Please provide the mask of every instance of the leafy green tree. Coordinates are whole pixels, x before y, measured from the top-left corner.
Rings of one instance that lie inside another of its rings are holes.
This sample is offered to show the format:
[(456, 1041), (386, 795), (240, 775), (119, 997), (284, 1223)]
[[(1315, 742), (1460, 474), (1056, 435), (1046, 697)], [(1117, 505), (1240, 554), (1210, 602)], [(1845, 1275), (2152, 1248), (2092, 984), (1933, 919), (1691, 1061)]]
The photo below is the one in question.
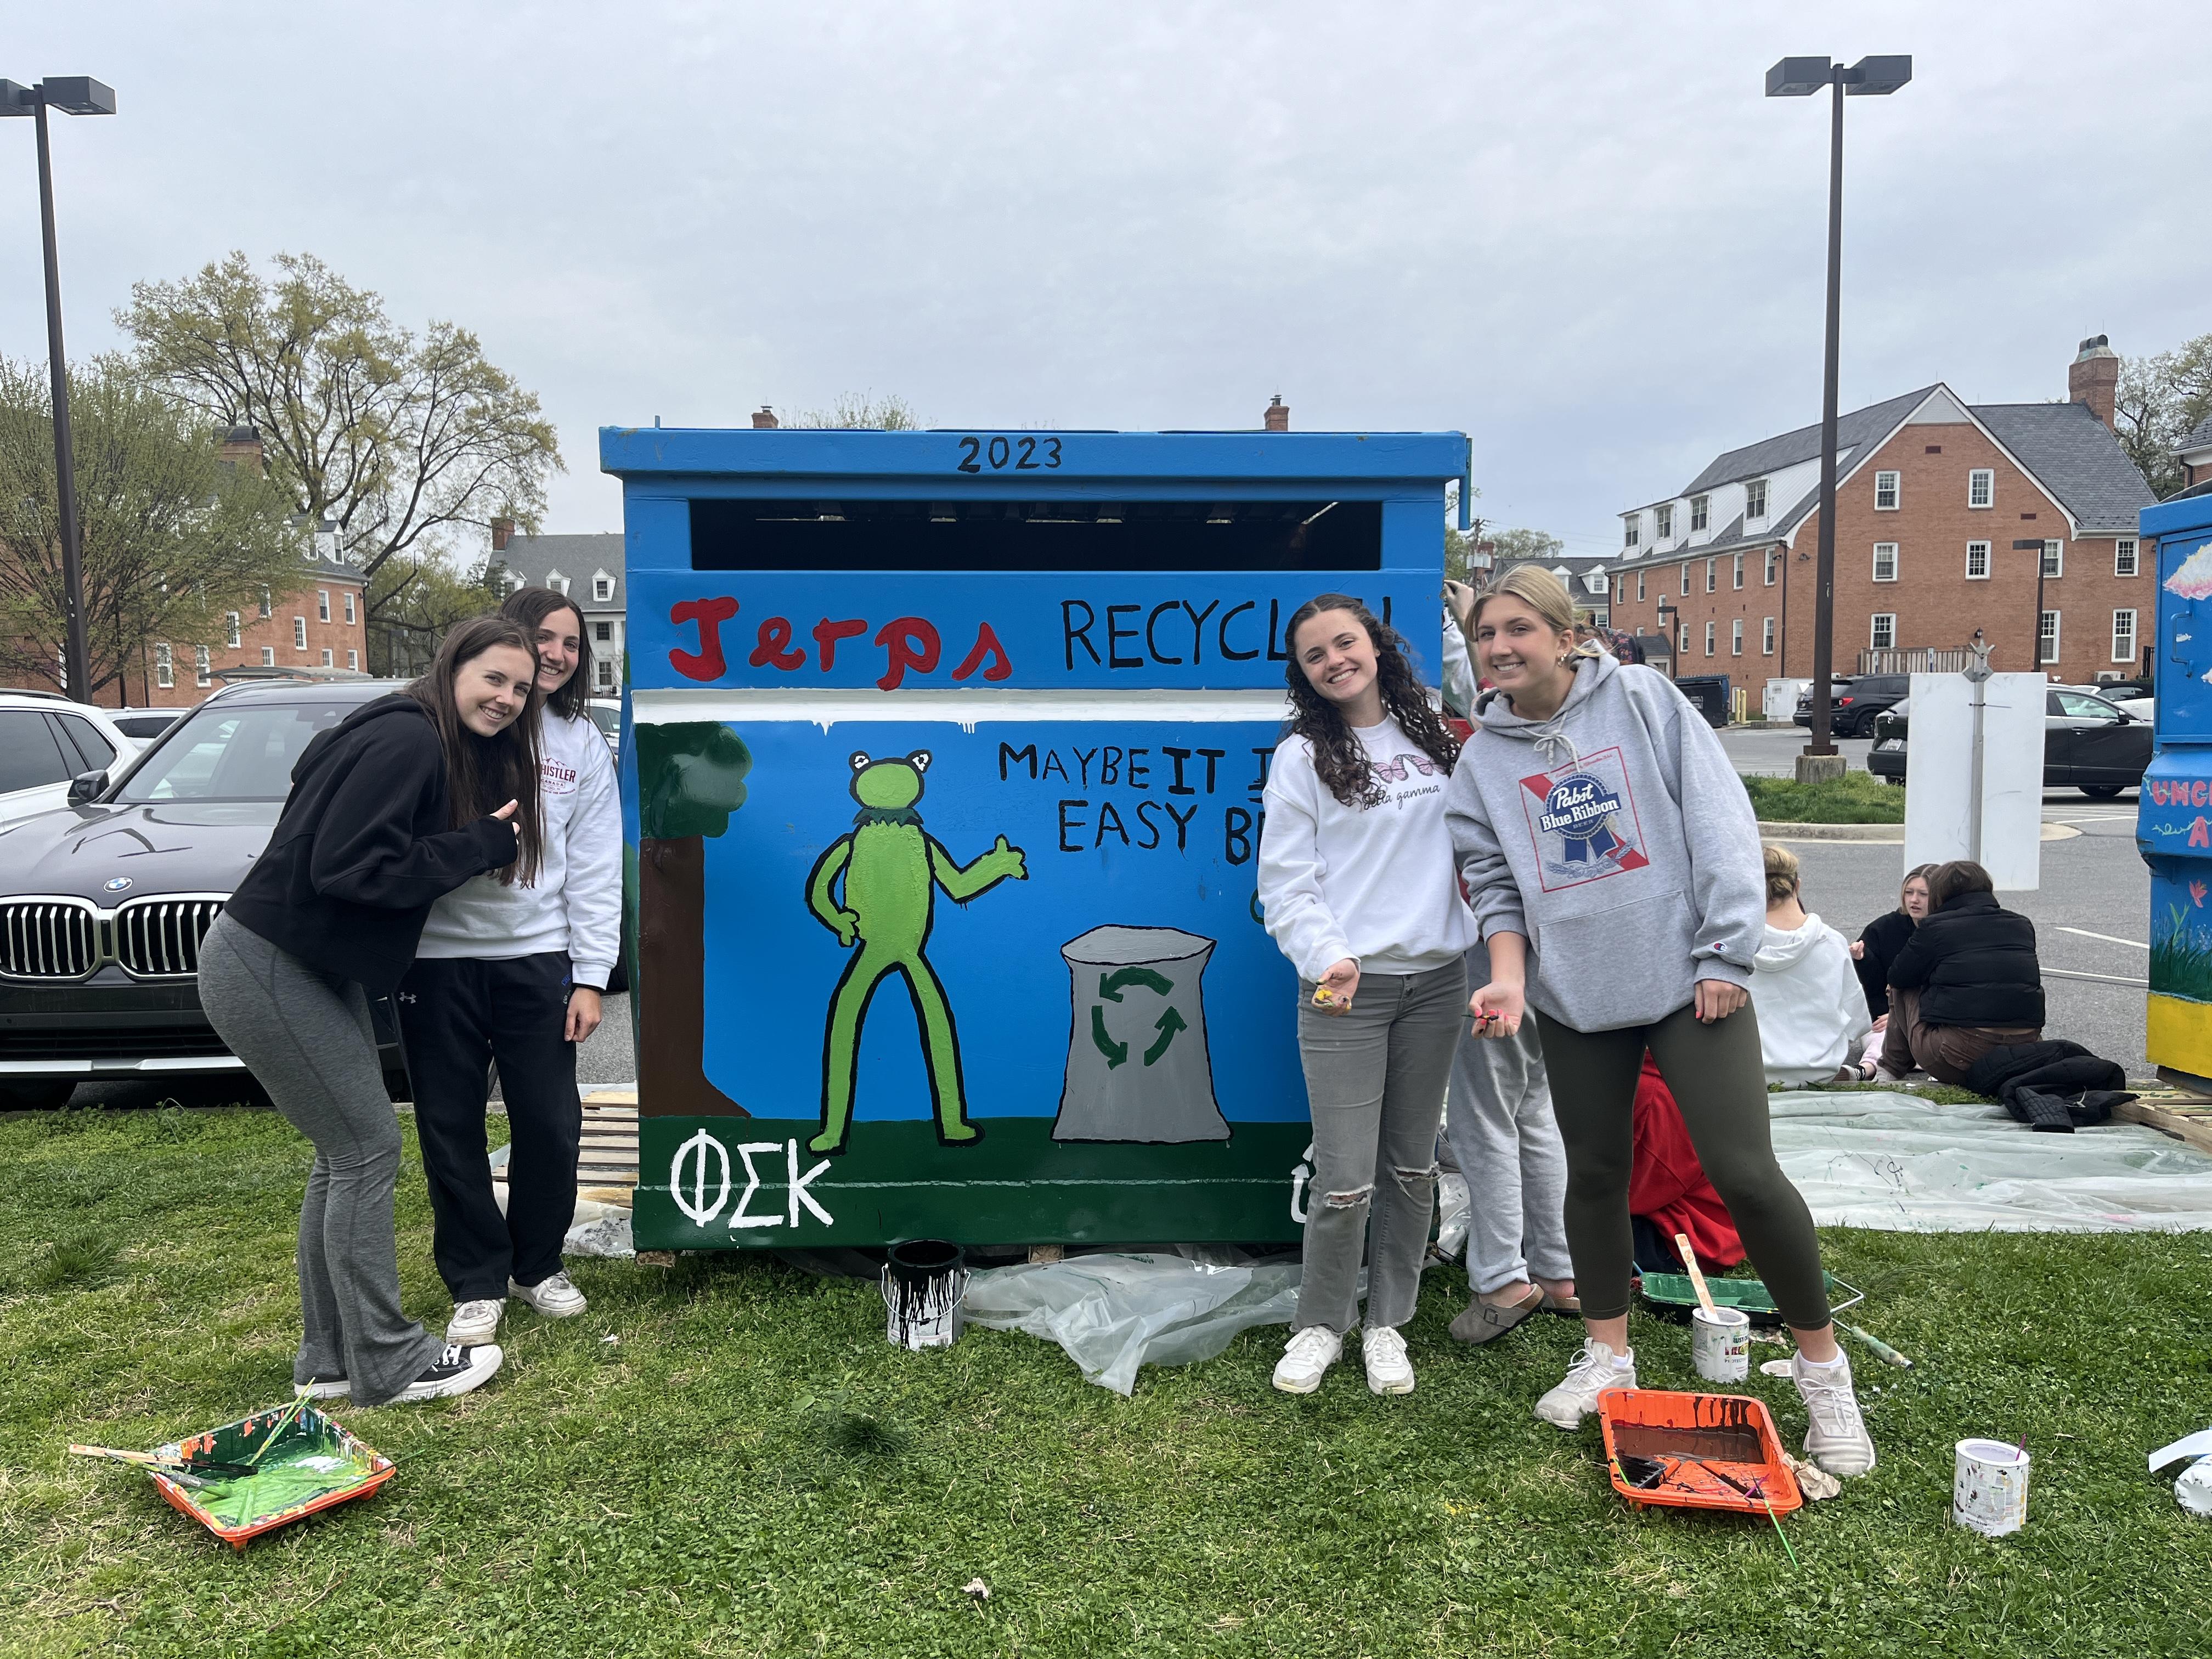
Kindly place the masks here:
[(1545, 562), (1557, 558), (1565, 550), (1563, 540), (1542, 532), (1526, 528), (1511, 528), (1490, 532), (1485, 538), (1492, 544), (1498, 566), (1529, 561)]
[(452, 322), (432, 321), (420, 336), (392, 323), (379, 295), (354, 286), (312, 255), (278, 254), (266, 276), (236, 252), (184, 281), (134, 283), (131, 304), (116, 313), (149, 374), (220, 424), (249, 423), (260, 429), (270, 472), (309, 521), (334, 523), (339, 554), (371, 580), (370, 615), (377, 615), (378, 576), (391, 560), (434, 551), (451, 532), (504, 517), (531, 531), (540, 522), (546, 477), (562, 467), (553, 426), (541, 416), (538, 398), (485, 358), (476, 336)]
[(394, 556), (381, 565), (368, 583), (366, 608), (368, 665), (372, 673), (392, 678), (410, 678), (428, 669), (445, 633), (457, 623), (496, 608), (505, 594), (491, 575), (487, 560), (463, 569), (439, 553), (409, 552)]
[(2181, 466), (2173, 453), (2175, 444), (2212, 415), (2212, 332), (2191, 339), (2178, 349), (2143, 357), (2123, 357), (2116, 398), (2115, 428), (2123, 447), (2160, 498), (2170, 495), (2184, 485)]
[[(118, 705), (128, 701), (125, 676), (145, 672), (151, 641), (219, 647), (228, 641), (228, 612), (255, 611), (263, 587), (282, 595), (301, 586), (300, 531), (287, 522), (289, 503), (283, 489), (222, 459), (205, 418), (158, 389), (129, 358), (106, 355), (74, 367), (70, 381), (90, 685), (70, 690), (90, 700), (113, 685)], [(40, 677), (58, 684), (66, 625), (49, 374), (44, 365), (0, 359), (0, 668), (14, 678)]]
[(829, 409), (804, 410), (793, 416), (786, 424), (800, 428), (842, 429), (918, 430), (924, 425), (921, 416), (902, 398), (893, 393), (878, 398), (870, 392), (846, 392), (836, 397)]

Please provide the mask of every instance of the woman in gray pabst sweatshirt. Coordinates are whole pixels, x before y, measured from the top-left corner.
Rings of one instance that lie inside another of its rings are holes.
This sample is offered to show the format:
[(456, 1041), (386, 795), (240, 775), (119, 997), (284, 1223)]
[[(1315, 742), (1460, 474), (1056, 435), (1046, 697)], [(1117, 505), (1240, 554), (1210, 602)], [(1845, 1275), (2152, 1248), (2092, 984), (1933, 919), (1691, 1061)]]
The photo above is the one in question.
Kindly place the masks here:
[(1747, 994), (1765, 925), (1761, 849), (1749, 800), (1716, 735), (1663, 675), (1574, 648), (1572, 603), (1556, 577), (1522, 566), (1476, 600), (1468, 624), (1478, 671), (1492, 684), (1446, 793), (1446, 816), (1460, 871), (1492, 957), (1492, 979), (1470, 999), (1478, 1033), (1510, 1036), (1532, 1009), (1569, 1164), (1565, 1224), (1588, 1337), (1567, 1377), (1538, 1402), (1537, 1415), (1562, 1427), (1575, 1427), (1607, 1389), (1638, 1386), (1626, 1334), (1632, 1245), (1627, 1202), (1635, 1082), (1647, 1048), (1679, 1103), (1700, 1159), (1799, 1344), (1792, 1373), (1809, 1413), (1806, 1454), (1836, 1475), (1865, 1473), (1875, 1460), (1830, 1322), (1818, 1244), (1808, 1209), (1773, 1158), (1758, 1019)]

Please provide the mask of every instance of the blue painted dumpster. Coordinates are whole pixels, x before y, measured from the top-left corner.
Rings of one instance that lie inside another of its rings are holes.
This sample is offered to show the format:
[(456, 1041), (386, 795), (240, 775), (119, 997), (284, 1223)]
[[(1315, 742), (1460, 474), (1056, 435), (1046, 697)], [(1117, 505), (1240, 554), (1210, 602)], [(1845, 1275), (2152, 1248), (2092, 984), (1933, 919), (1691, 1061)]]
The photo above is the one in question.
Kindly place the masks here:
[(1445, 483), (1466, 477), (1468, 444), (1461, 434), (999, 433), (604, 429), (601, 465), (623, 481), (630, 605), (623, 783), (635, 903), (634, 994), (641, 1121), (635, 1237), (648, 1249), (876, 1244), (925, 1236), (980, 1243), (1277, 1240), (1297, 1235), (1309, 1124), (1293, 1032), (1294, 978), (1263, 930), (1254, 895), (1262, 785), (1284, 715), (1287, 619), (1316, 592), (1348, 591), (1394, 622), (1433, 680), (1437, 670)]
[(2149, 988), (2147, 1012), (2147, 1055), (2162, 1073), (2191, 1085), (2212, 1081), (2212, 495), (2144, 507), (2139, 516), (2140, 535), (2157, 538), (2158, 604), (2154, 678), (2154, 756), (2141, 789), (2137, 844), (2152, 872)]

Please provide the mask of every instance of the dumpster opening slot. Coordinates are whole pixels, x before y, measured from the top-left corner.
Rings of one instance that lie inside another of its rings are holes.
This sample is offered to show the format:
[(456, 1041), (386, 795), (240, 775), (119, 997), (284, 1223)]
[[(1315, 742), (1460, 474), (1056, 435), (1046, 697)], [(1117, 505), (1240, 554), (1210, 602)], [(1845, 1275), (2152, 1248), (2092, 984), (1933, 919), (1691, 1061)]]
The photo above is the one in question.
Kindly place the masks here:
[(1371, 571), (1382, 568), (1382, 507), (1375, 501), (1184, 501), (829, 500), (696, 499), (690, 503), (692, 568), (698, 570), (1062, 571)]

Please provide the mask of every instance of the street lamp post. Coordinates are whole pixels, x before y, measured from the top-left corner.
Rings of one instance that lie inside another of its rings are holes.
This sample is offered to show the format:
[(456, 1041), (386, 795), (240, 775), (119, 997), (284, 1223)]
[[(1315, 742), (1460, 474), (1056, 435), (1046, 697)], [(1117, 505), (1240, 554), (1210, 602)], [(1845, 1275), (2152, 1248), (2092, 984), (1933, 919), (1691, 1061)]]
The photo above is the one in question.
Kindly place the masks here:
[(1656, 613), (1666, 632), (1670, 678), (1679, 678), (1674, 672), (1674, 663), (1680, 641), (1674, 628), (1680, 614), (1678, 608), (1663, 597), (1656, 607)]
[(2045, 540), (2021, 538), (2013, 541), (2014, 550), (2033, 550), (2037, 556), (2037, 580), (2035, 612), (2031, 651), (2029, 654), (2030, 671), (2040, 673), (2044, 672), (2041, 653), (2041, 618), (2044, 612), (2045, 592), (2045, 585), (2047, 565), (2047, 546)]
[(1824, 57), (1784, 58), (1767, 71), (1765, 94), (1769, 97), (1808, 96), (1824, 86), (1832, 90), (1832, 104), (1825, 355), (1814, 641), (1810, 738), (1795, 769), (1801, 782), (1841, 777), (1845, 763), (1832, 743), (1831, 726), (1837, 449), (1843, 117), (1844, 95), (1888, 95), (1911, 80), (1911, 56), (1870, 56), (1847, 68)]
[(90, 76), (48, 77), (29, 88), (0, 79), (0, 117), (28, 116), (34, 118), (41, 210), (45, 283), (64, 591), (64, 678), (70, 696), (87, 700), (91, 690), (66, 365), (64, 344), (47, 112), (51, 106), (71, 114), (113, 114), (117, 107), (113, 90)]

